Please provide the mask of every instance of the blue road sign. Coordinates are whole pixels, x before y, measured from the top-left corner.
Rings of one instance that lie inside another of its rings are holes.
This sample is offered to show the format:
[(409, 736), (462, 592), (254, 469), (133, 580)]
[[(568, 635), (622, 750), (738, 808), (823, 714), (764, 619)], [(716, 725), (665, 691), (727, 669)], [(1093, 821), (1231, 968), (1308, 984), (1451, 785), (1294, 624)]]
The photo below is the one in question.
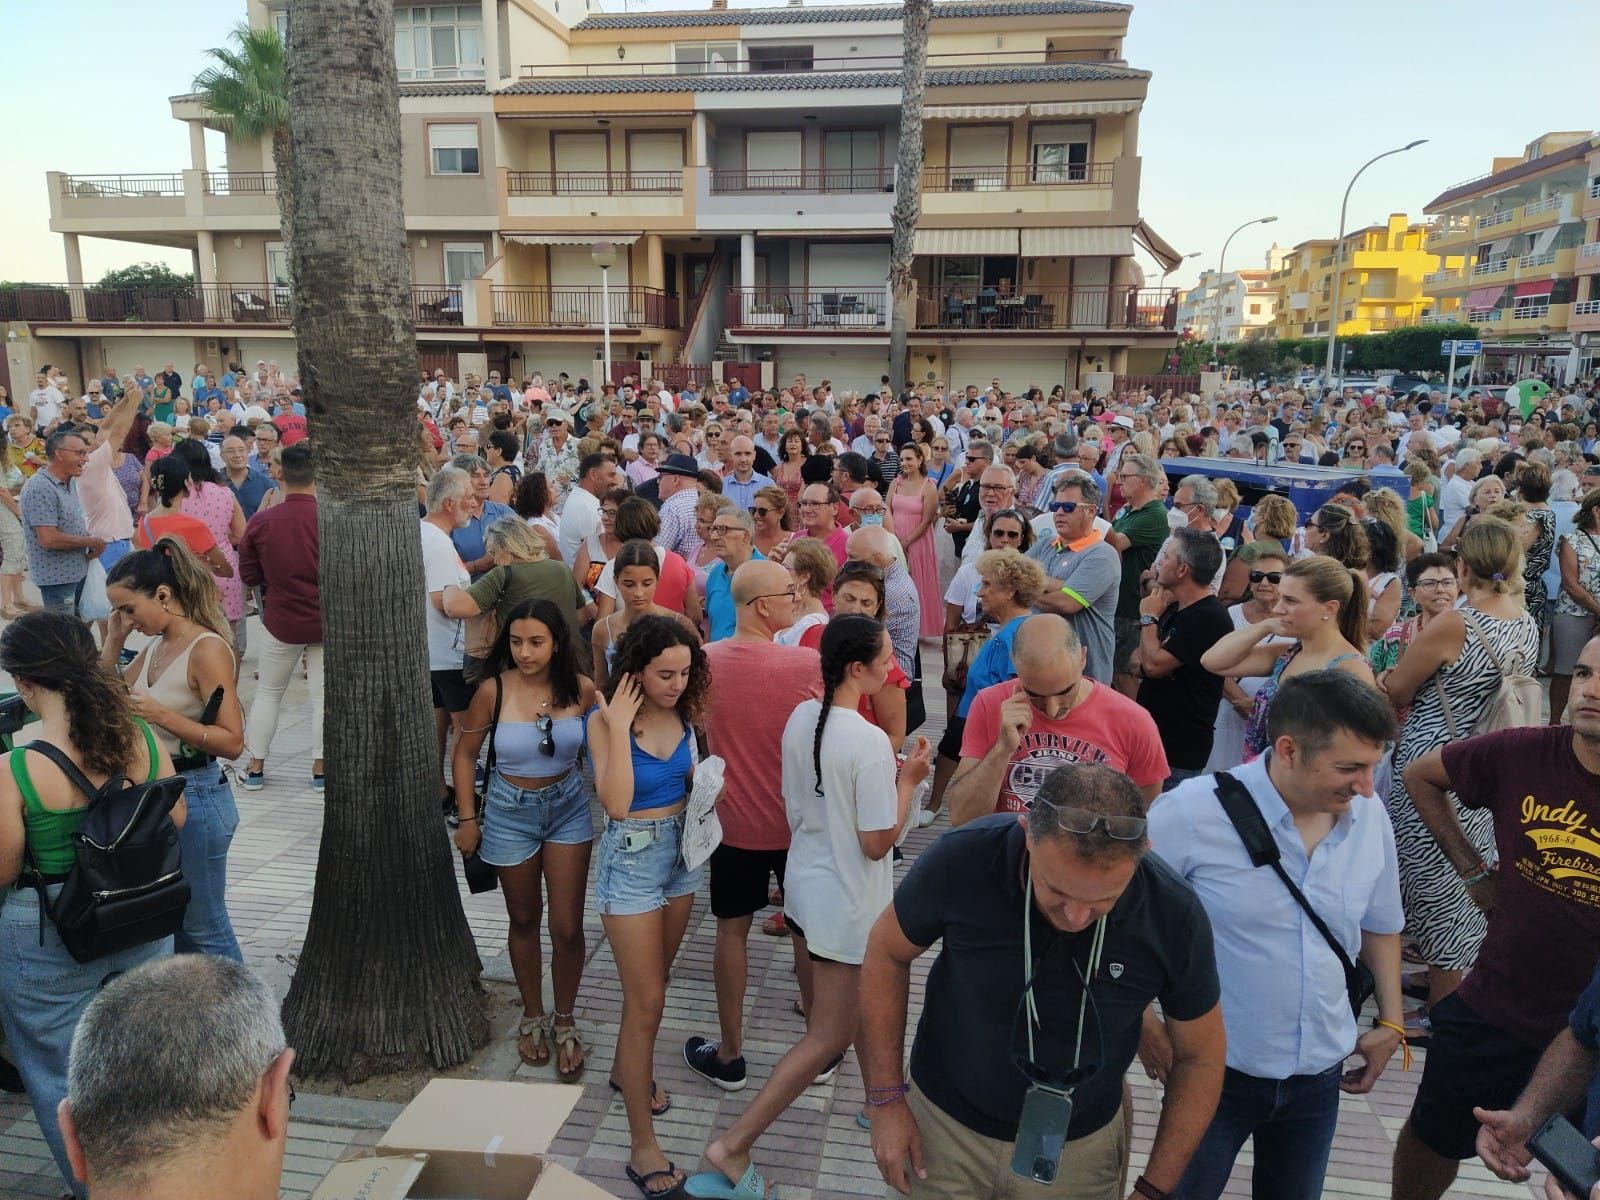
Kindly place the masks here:
[(1456, 340), (1455, 345), (1456, 352), (1460, 355), (1476, 355), (1482, 352), (1484, 343), (1480, 340)]
[(1441, 342), (1441, 355), (1447, 357), (1456, 352), (1456, 342), (1448, 339)]

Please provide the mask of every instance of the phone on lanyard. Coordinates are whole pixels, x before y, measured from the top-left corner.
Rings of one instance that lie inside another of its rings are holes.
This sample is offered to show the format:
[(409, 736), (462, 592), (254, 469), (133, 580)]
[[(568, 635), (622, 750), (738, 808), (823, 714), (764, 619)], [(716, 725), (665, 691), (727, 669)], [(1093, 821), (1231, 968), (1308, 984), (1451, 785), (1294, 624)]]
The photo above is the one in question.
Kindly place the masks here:
[(1011, 1167), (1013, 1174), (1049, 1186), (1056, 1181), (1073, 1108), (1071, 1095), (1034, 1084), (1026, 1093), (1018, 1127)]

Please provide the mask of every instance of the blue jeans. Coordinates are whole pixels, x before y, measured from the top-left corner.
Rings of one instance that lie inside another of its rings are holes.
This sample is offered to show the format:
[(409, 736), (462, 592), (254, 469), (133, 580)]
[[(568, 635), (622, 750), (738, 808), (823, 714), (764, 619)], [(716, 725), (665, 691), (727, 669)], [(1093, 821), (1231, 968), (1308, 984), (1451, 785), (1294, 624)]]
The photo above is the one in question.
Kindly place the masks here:
[(77, 615), (79, 602), (84, 586), (84, 579), (71, 583), (52, 585), (38, 585), (44, 608), (48, 610), (65, 612), (71, 615)]
[(179, 834), (183, 873), (192, 890), (181, 932), (175, 936), (176, 952), (212, 954), (244, 962), (226, 908), (227, 856), (239, 819), (232, 788), (218, 766), (212, 765), (183, 772), (187, 818)]
[(1284, 1080), (1260, 1079), (1228, 1067), (1218, 1108), (1178, 1187), (1171, 1192), (1175, 1200), (1216, 1200), (1226, 1187), (1239, 1151), (1247, 1139), (1254, 1138), (1253, 1197), (1257, 1200), (1320, 1200), (1337, 1119), (1341, 1063), (1319, 1074), (1294, 1076)]
[[(45, 917), (41, 940), (40, 909), (36, 890), (25, 888), (4, 892), (4, 906), (0, 913), (0, 1012), (10, 1053), (23, 1079), (38, 1124), (62, 1175), (77, 1196), (85, 1195), (83, 1185), (74, 1180), (57, 1121), (57, 1106), (66, 1093), (69, 1048), (78, 1020), (94, 996), (110, 979), (143, 963), (172, 953), (173, 941), (167, 938), (81, 964), (76, 962), (63, 945), (52, 922)], [(59, 883), (47, 889), (52, 902), (61, 889)]]

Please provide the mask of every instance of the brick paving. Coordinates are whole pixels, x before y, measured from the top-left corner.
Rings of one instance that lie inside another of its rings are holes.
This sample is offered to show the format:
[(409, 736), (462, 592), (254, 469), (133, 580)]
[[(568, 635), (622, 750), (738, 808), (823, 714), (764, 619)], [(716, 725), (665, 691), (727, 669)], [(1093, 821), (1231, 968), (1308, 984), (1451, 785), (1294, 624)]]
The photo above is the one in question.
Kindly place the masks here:
[[(309, 918), (323, 800), (309, 788), (309, 710), (298, 678), (291, 687), (263, 791), (236, 791), (241, 820), (230, 858), (229, 906), (246, 959), (283, 995)], [(695, 1033), (716, 1035), (711, 959), (714, 923), (702, 894), (673, 973), (656, 1059), (656, 1078), (673, 1095), (672, 1111), (656, 1123), (664, 1150), (683, 1168), (693, 1171), (710, 1136), (730, 1124), (802, 1029), (792, 1005), (798, 997), (788, 940), (751, 934), (745, 1030), (752, 1085), (742, 1093), (727, 1095), (691, 1074), (681, 1058), (682, 1040)], [(885, 1194), (865, 1133), (854, 1123), (864, 1095), (853, 1053), (829, 1084), (811, 1088), (756, 1145), (755, 1158), (786, 1200), (837, 1200)], [(606, 1085), (622, 998), (610, 951), (592, 902), (585, 917), (590, 956), (579, 998), (579, 1019), (591, 1047), (580, 1100), (551, 1149), (553, 1158), (622, 1198), (638, 1196), (623, 1174), (629, 1144), (622, 1103)], [(1341, 1097), (1341, 1114), (1325, 1194), (1329, 1198), (1386, 1197), (1393, 1141), (1409, 1108), (1423, 1058), (1420, 1052), (1410, 1074), (1401, 1071), (1397, 1059), (1369, 1097)], [(399, 1106), (305, 1094), (303, 1089), (291, 1123), (283, 1197), (306, 1198), (332, 1162), (375, 1142)], [(0, 1093), (0, 1196), (10, 1200), (56, 1200), (64, 1190), (25, 1101)], [(463, 900), (489, 979), (511, 980), (505, 949), (507, 922), (499, 893), (470, 897), (462, 886)], [(501, 1019), (476, 1073), (481, 1077), (554, 1081), (553, 1067), (529, 1068), (514, 1053), (514, 1018)], [(1160, 1093), (1135, 1065), (1129, 1077), (1134, 1097), (1134, 1172), (1142, 1165), (1154, 1133)], [(1542, 1197), (1542, 1190), (1496, 1180), (1475, 1160), (1464, 1167), (1451, 1197)], [(920, 732), (937, 742), (944, 706), (937, 647), (924, 647), (929, 727)], [(1247, 1197), (1251, 1156), (1247, 1147), (1226, 1196)], [(947, 827), (943, 821), (911, 835), (905, 848), (908, 860)], [(930, 953), (913, 975), (910, 1028), (914, 1028)], [(242, 691), (251, 694), (251, 659), (247, 656)]]

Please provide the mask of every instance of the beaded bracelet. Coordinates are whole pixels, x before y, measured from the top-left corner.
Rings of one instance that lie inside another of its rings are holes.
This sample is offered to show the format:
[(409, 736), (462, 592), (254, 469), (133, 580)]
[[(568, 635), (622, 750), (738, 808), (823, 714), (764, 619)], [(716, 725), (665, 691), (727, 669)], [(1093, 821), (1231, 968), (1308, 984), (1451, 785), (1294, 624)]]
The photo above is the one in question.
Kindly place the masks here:
[(865, 1102), (868, 1107), (885, 1107), (893, 1104), (904, 1098), (909, 1092), (910, 1088), (909, 1084), (903, 1082), (895, 1085), (874, 1087), (868, 1088), (868, 1097)]
[(1486, 865), (1480, 865), (1478, 869), (1470, 874), (1461, 876), (1461, 882), (1468, 887), (1474, 886), (1491, 878), (1493, 874)]

